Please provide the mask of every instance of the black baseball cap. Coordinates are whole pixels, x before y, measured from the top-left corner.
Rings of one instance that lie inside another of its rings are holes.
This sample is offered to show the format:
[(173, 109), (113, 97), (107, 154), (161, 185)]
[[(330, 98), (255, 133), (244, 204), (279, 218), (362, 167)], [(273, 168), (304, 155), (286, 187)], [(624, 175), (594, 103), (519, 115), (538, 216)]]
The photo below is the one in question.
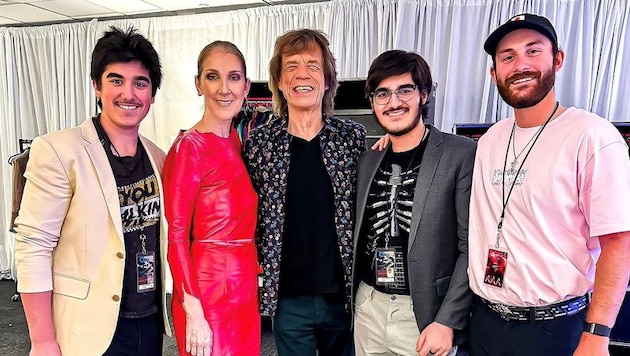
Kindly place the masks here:
[(494, 56), (499, 42), (509, 33), (518, 29), (529, 29), (534, 30), (548, 37), (555, 46), (558, 46), (556, 31), (551, 23), (547, 18), (533, 14), (524, 13), (515, 16), (499, 27), (487, 38), (484, 44), (484, 49), (489, 55)]

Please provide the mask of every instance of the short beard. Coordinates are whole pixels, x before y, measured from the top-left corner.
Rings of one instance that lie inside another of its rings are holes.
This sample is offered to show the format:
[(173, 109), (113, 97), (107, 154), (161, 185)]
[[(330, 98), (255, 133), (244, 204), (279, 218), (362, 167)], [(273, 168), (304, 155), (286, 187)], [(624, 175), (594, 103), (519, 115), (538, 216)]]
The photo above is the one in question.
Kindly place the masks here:
[(418, 113), (416, 117), (408, 126), (398, 129), (389, 129), (384, 126), (381, 122), (375, 114), (378, 123), (381, 127), (386, 133), (392, 136), (398, 137), (403, 136), (408, 133), (410, 132), (417, 127), (421, 120), (422, 116), (420, 108), (419, 107)]
[[(497, 88), (500, 95), (507, 104), (516, 109), (528, 108), (534, 106), (543, 100), (553, 88), (555, 84), (555, 61), (551, 68), (543, 72), (541, 76), (535, 80), (539, 81), (536, 86), (531, 93), (531, 94), (523, 96), (515, 96), (510, 90), (506, 82), (511, 81), (511, 77), (502, 82), (497, 81)], [(529, 73), (525, 73), (518, 75), (521, 77), (526, 75)]]

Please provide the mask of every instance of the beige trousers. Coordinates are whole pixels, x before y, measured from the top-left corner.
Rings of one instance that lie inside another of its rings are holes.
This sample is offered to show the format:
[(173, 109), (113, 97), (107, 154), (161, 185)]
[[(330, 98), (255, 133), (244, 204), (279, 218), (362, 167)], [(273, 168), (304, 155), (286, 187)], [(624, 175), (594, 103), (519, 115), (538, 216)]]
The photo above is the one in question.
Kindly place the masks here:
[[(378, 291), (361, 281), (355, 298), (354, 337), (356, 356), (418, 356), (416, 349), (416, 344), (420, 334), (413, 311), (413, 304), (410, 296), (385, 294)], [(455, 356), (457, 349), (457, 345), (449, 352), (449, 356)]]

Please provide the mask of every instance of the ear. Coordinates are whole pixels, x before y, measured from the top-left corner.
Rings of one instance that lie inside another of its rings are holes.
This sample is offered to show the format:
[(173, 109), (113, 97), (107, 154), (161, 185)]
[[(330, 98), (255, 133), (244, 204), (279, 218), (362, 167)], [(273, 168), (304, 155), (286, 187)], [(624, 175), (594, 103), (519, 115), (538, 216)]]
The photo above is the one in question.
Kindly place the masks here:
[(245, 97), (247, 97), (250, 89), (251, 89), (251, 82), (249, 78), (247, 78), (245, 79), (246, 83), (246, 86), (244, 94)]
[[(275, 84), (279, 91), (284, 94), (285, 90), (285, 87), (283, 82), (281, 78), (279, 78), (279, 79)], [(270, 80), (270, 82), (274, 80), (272, 77)]]
[(195, 86), (197, 91), (197, 95), (200, 96), (204, 95), (203, 94), (203, 92), (201, 88), (199, 77), (198, 75), (195, 75)]
[(94, 89), (95, 93), (95, 96), (100, 99), (102, 95), (101, 90), (98, 86), (96, 80), (92, 80), (92, 85)]
[(563, 50), (559, 49), (558, 54), (557, 52), (554, 58), (555, 67), (555, 71), (558, 72), (561, 68), (563, 65), (565, 57), (565, 53)]
[(426, 91), (424, 89), (421, 93), (420, 99), (420, 103), (421, 105), (425, 105), (427, 101), (428, 97), (428, 95)]
[(495, 85), (497, 84), (496, 73), (495, 66), (491, 66), (490, 69), (490, 75)]

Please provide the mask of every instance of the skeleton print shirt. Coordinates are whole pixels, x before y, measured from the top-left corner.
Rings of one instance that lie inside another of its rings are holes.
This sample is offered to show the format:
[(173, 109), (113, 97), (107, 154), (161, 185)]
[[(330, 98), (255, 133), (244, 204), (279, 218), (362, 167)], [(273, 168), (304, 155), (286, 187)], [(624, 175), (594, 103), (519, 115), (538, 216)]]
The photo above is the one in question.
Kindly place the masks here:
[[(426, 139), (413, 149), (405, 152), (395, 153), (390, 150), (386, 153), (375, 175), (370, 187), (365, 210), (365, 217), (361, 230), (357, 259), (362, 276), (362, 280), (376, 289), (384, 293), (410, 295), (407, 270), (407, 261), (408, 241), (411, 222), (414, 192), (419, 169), (426, 145)], [(389, 263), (394, 270), (394, 282), (377, 282), (377, 265), (382, 266)], [(384, 249), (392, 252), (380, 254), (375, 253)], [(382, 261), (382, 255), (387, 257), (388, 261)]]

